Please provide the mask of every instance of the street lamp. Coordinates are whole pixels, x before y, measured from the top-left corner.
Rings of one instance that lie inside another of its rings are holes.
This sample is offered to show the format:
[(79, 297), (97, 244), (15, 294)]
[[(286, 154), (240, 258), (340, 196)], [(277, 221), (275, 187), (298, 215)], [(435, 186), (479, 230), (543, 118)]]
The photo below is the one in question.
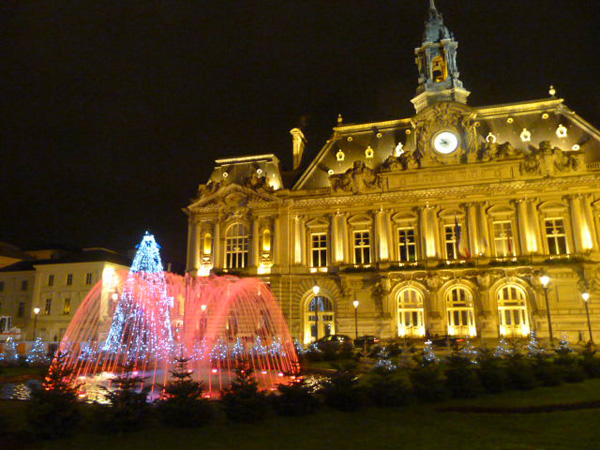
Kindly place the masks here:
[(318, 339), (318, 318), (319, 306), (318, 295), (320, 291), (320, 287), (316, 284), (315, 284), (312, 289), (314, 297), (315, 307), (315, 343)]
[(589, 309), (589, 303), (590, 295), (587, 291), (581, 294), (581, 295), (585, 305), (587, 318), (589, 334), (590, 343), (593, 345), (594, 343), (593, 339), (591, 323)]
[(540, 278), (544, 291), (546, 308), (547, 312), (548, 320), (549, 331), (549, 335), (551, 346), (554, 346), (553, 335), (553, 330), (552, 326), (551, 313), (549, 305), (548, 292), (548, 286), (550, 281), (550, 277), (546, 275), (540, 276)]
[(33, 337), (34, 342), (36, 338), (37, 319), (40, 312), (40, 308), (39, 307), (35, 307), (33, 310), (34, 314), (34, 320)]
[(355, 338), (358, 339), (358, 311), (359, 301), (355, 299), (353, 302), (354, 309), (355, 313)]

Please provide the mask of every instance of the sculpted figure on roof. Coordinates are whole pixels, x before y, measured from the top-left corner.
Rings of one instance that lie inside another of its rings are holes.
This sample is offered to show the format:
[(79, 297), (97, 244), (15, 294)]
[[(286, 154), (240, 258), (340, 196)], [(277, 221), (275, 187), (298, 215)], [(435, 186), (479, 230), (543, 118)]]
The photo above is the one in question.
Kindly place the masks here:
[(349, 169), (343, 174), (330, 176), (331, 185), (334, 192), (351, 192), (356, 194), (377, 188), (381, 186), (381, 180), (380, 175), (365, 165), (364, 161), (358, 160), (354, 162), (353, 167)]

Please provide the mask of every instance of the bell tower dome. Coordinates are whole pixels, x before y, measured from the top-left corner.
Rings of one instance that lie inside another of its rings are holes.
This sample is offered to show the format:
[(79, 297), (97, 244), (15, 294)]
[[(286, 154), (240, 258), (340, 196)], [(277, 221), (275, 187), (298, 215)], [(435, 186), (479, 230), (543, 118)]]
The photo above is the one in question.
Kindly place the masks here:
[(419, 75), (416, 96), (411, 100), (418, 113), (430, 105), (443, 101), (453, 101), (466, 104), (469, 91), (465, 90), (459, 78), (459, 73), (456, 61), (458, 43), (452, 34), (444, 24), (442, 15), (438, 11), (433, 0), (429, 0), (429, 14), (426, 24), (421, 47), (415, 49), (416, 59)]

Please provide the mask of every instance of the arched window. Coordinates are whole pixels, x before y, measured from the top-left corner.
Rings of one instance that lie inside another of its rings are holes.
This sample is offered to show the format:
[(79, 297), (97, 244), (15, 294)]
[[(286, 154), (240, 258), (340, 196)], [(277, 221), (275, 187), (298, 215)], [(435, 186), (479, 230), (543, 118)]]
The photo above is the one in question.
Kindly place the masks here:
[(423, 296), (421, 292), (413, 288), (407, 288), (400, 291), (398, 295), (398, 313), (397, 317), (398, 323), (398, 335), (402, 337), (421, 337), (425, 335), (423, 300)]
[(306, 305), (305, 313), (304, 342), (307, 343), (335, 333), (335, 315), (332, 301), (324, 296), (314, 296)]
[(470, 292), (463, 287), (452, 287), (447, 291), (445, 296), (446, 300), (447, 322), (448, 334), (458, 336), (476, 336), (476, 330), (474, 317), (473, 298)]
[(528, 320), (527, 305), (527, 299), (525, 291), (521, 287), (514, 285), (508, 285), (500, 289), (497, 296), (500, 328), (500, 335), (504, 336), (515, 337), (527, 336), (530, 331)]
[(226, 233), (225, 254), (226, 260), (225, 262), (226, 268), (244, 268), (248, 266), (248, 262), (249, 240), (247, 227), (241, 223), (235, 223), (230, 226)]
[(444, 81), (447, 77), (447, 72), (445, 60), (442, 56), (436, 56), (433, 60), (431, 65), (432, 69), (432, 78), (434, 82), (440, 82)]

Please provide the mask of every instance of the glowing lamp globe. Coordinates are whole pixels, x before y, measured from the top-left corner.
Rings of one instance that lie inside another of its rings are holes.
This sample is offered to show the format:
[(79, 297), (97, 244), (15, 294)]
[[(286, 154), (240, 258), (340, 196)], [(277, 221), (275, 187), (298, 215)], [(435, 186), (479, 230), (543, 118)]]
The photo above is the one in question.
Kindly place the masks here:
[(544, 287), (545, 288), (547, 287), (550, 281), (550, 278), (546, 275), (545, 275), (541, 277), (540, 276), (540, 280), (542, 284)]
[(581, 294), (582, 298), (585, 302), (589, 301), (590, 295), (589, 293), (585, 292)]

